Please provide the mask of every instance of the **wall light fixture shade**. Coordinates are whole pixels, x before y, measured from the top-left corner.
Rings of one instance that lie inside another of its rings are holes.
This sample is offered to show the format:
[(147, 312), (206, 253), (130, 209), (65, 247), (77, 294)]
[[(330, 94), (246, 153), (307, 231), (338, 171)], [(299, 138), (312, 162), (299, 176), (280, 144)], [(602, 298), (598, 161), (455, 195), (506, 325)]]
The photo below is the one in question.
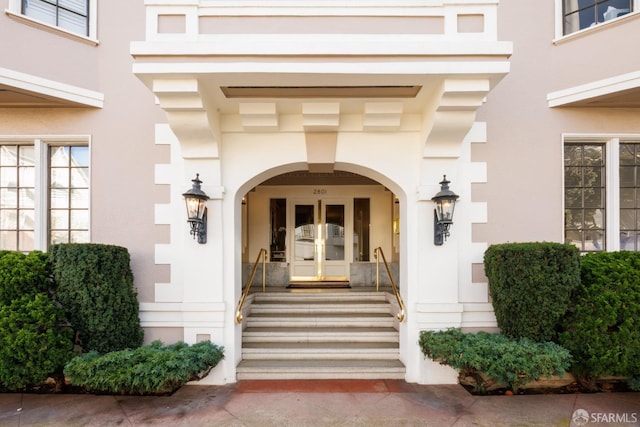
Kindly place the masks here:
[(446, 178), (445, 174), (441, 183), (441, 189), (432, 199), (436, 206), (434, 212), (434, 244), (438, 246), (442, 245), (446, 239), (450, 234), (450, 227), (453, 222), (453, 216), (456, 202), (459, 196), (449, 189), (449, 182)]
[(185, 200), (188, 218), (187, 220), (190, 225), (190, 234), (195, 238), (197, 237), (198, 243), (204, 244), (207, 240), (207, 213), (206, 202), (209, 198), (207, 194), (201, 190), (201, 186), (202, 182), (199, 178), (199, 174), (196, 174), (196, 178), (192, 180), (193, 184), (191, 189), (182, 194)]

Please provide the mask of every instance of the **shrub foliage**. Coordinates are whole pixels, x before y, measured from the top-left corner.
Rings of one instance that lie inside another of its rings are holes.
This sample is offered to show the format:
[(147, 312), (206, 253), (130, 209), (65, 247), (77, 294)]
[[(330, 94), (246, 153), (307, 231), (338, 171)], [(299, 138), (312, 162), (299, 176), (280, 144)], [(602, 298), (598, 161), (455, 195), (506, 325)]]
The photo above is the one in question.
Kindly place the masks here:
[(586, 254), (582, 260), (582, 282), (572, 295), (570, 307), (562, 322), (563, 330), (559, 337), (559, 342), (570, 350), (574, 356), (573, 372), (582, 377), (597, 378), (601, 376), (612, 375), (631, 377), (640, 375), (640, 252), (606, 252)]
[(62, 313), (53, 298), (54, 291), (48, 254), (36, 250), (28, 254), (10, 251), (0, 251), (0, 387), (14, 391), (22, 390), (30, 386), (39, 384), (50, 375), (61, 372), (65, 363), (73, 357), (72, 331), (67, 327)]
[(73, 351), (72, 330), (60, 325), (61, 311), (49, 296), (42, 293), (32, 295), (26, 295), (14, 300), (9, 305), (0, 305), (0, 385), (10, 390), (20, 390), (32, 385), (39, 384), (51, 374), (62, 371), (63, 365), (73, 357)]
[(95, 350), (101, 353), (142, 346), (143, 334), (139, 319), (139, 307), (136, 292), (133, 286), (133, 276), (130, 266), (130, 257), (126, 248), (111, 245), (93, 244), (61, 244), (53, 246), (50, 250), (58, 298), (64, 307), (67, 315), (78, 335), (84, 352)]
[(52, 287), (50, 263), (49, 262), (49, 254), (37, 251), (27, 254), (11, 251), (0, 251), (0, 305), (8, 305), (25, 295), (34, 295), (38, 293), (46, 293), (50, 292)]
[(202, 377), (223, 358), (223, 348), (206, 341), (190, 346), (181, 342), (176, 344), (165, 346), (159, 341), (154, 341), (152, 344), (134, 349), (128, 349), (101, 355), (94, 351), (75, 358), (67, 364), (64, 370), (65, 375), (70, 378), (72, 384), (84, 387), (89, 390), (96, 393), (123, 394), (165, 394), (173, 392), (185, 383)]
[(512, 339), (501, 334), (495, 334), (480, 332), (476, 334), (464, 333), (459, 329), (452, 328), (444, 331), (422, 331), (420, 335), (419, 344), (423, 354), (442, 364), (448, 365), (464, 375), (474, 372), (482, 373), (500, 383), (505, 384), (507, 388), (516, 391), (523, 385), (538, 379), (555, 375), (564, 375), (571, 362), (571, 355), (569, 351), (557, 344), (551, 342), (537, 343), (526, 338)]
[(509, 243), (490, 246), (485, 253), (484, 260), (485, 272), (488, 278), (491, 298), (498, 324), (504, 334), (514, 338), (528, 338), (535, 341), (542, 342), (555, 339), (557, 323), (567, 310), (571, 293), (580, 283), (580, 257), (578, 249), (574, 245), (542, 242), (531, 243)]

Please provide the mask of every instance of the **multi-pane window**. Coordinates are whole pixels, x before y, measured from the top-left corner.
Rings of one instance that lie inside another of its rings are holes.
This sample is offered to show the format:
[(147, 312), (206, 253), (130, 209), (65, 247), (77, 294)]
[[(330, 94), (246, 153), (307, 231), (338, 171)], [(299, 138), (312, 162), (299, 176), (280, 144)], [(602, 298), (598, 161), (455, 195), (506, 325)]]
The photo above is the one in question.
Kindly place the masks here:
[(569, 141), (564, 144), (564, 175), (565, 241), (574, 244), (584, 252), (607, 250), (640, 250), (640, 140), (632, 139), (613, 138), (602, 141)]
[(49, 236), (49, 244), (64, 243), (85, 243), (89, 241), (89, 169), (88, 146), (51, 146), (49, 150)]
[(0, 150), (0, 249), (7, 250), (16, 250), (26, 252), (34, 250), (34, 240), (35, 222), (34, 218), (35, 200), (35, 169), (34, 146), (10, 145), (1, 145)]
[(37, 139), (30, 144), (22, 143), (4, 143), (0, 145), (0, 250), (14, 250), (26, 252), (36, 249), (45, 250), (49, 244), (72, 242), (89, 242), (89, 210), (90, 200), (89, 177), (89, 148), (85, 145), (49, 145)]
[(22, 0), (22, 14), (29, 17), (74, 33), (89, 36), (89, 0)]
[(637, 251), (640, 250), (640, 144), (636, 143), (620, 143), (619, 148), (620, 158), (619, 162), (620, 176), (620, 249)]
[(565, 240), (576, 245), (582, 251), (598, 251), (606, 249), (605, 231), (606, 211), (605, 195), (606, 195), (605, 145), (601, 143), (574, 143), (576, 144), (565, 144), (564, 155)]
[(629, 13), (634, 10), (634, 0), (563, 0), (563, 30), (565, 35), (611, 20)]

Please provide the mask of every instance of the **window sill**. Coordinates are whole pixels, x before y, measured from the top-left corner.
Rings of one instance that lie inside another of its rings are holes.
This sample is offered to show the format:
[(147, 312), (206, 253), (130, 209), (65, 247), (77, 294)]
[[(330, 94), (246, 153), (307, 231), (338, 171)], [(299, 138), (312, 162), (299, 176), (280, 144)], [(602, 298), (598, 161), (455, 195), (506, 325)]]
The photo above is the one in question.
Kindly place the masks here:
[(621, 25), (640, 17), (640, 11), (635, 11), (626, 15), (583, 29), (563, 36), (559, 38), (554, 39), (552, 44), (557, 45), (577, 39), (605, 30), (609, 29), (615, 26)]
[(9, 17), (36, 28), (42, 29), (49, 32), (60, 35), (67, 38), (85, 43), (96, 47), (100, 43), (97, 39), (77, 34), (43, 22), (12, 11), (7, 9), (5, 12)]

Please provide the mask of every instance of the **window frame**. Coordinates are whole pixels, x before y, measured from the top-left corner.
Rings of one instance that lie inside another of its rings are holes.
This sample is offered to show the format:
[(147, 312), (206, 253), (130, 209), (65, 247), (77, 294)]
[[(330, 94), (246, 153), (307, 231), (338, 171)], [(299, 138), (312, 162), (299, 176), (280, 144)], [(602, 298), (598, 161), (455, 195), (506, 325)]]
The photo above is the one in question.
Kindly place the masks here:
[(565, 221), (565, 175), (564, 171), (565, 161), (564, 149), (567, 144), (592, 143), (604, 144), (605, 160), (605, 219), (604, 223), (605, 235), (605, 252), (619, 251), (621, 247), (620, 242), (620, 233), (621, 229), (620, 218), (620, 162), (619, 151), (621, 143), (640, 143), (640, 134), (562, 134), (562, 152), (561, 156), (562, 172), (562, 238), (564, 242), (566, 236)]
[[(589, 145), (602, 147), (602, 163), (598, 166), (590, 164), (589, 165), (581, 164), (578, 166), (582, 172), (586, 168), (593, 169), (597, 167), (604, 171), (604, 176), (600, 178), (604, 180), (604, 186), (594, 188), (603, 188), (605, 196), (603, 210), (600, 214), (604, 216), (601, 229), (604, 234), (604, 239), (601, 243), (605, 246), (602, 250), (606, 251), (609, 246), (609, 242), (610, 230), (607, 225), (610, 215), (608, 199), (610, 193), (608, 185), (609, 181), (609, 172), (608, 168), (610, 156), (609, 148), (604, 140), (598, 139), (587, 139), (583, 138), (569, 141), (564, 140), (563, 147), (563, 212), (563, 240), (567, 242), (567, 209), (576, 210), (580, 210), (584, 216), (585, 212), (594, 208), (593, 206), (589, 207), (583, 204), (579, 207), (574, 206), (566, 207), (567, 195), (567, 191), (571, 189), (580, 189), (582, 197), (584, 198), (585, 189), (594, 187), (579, 186), (577, 187), (567, 187), (567, 167), (573, 168), (576, 165), (569, 165), (565, 164), (567, 147), (572, 146), (583, 147)], [(599, 250), (585, 250), (580, 246), (581, 252), (593, 252)], [(583, 217), (581, 224), (582, 226), (586, 225), (587, 220)], [(576, 230), (585, 230), (585, 227), (581, 227)], [(573, 228), (568, 229), (573, 231)], [(600, 228), (595, 229), (600, 231)]]
[(49, 199), (49, 176), (50, 172), (49, 155), (49, 147), (60, 146), (88, 146), (89, 182), (89, 222), (88, 227), (89, 241), (91, 241), (92, 229), (91, 213), (92, 209), (91, 187), (92, 189), (91, 174), (92, 165), (91, 156), (91, 137), (87, 135), (69, 135), (57, 136), (0, 136), (0, 145), (30, 145), (34, 147), (35, 175), (34, 202), (34, 250), (48, 251), (50, 230), (49, 217), (50, 206)]
[[(637, 173), (640, 169), (640, 165), (638, 162), (638, 155), (640, 155), (640, 138), (635, 139), (619, 139), (619, 146), (626, 145), (634, 146), (633, 164), (629, 163), (624, 163), (619, 159), (623, 156), (618, 157), (619, 166), (618, 167), (619, 171), (618, 175), (619, 181), (617, 187), (621, 193), (623, 189), (634, 189), (634, 194), (633, 199), (635, 203), (633, 207), (623, 207), (621, 195), (617, 200), (619, 204), (618, 211), (620, 217), (619, 240), (621, 240), (624, 232), (632, 231), (634, 235), (633, 249), (623, 248), (621, 244), (618, 250), (627, 250), (640, 251), (639, 239), (640, 235), (638, 235), (639, 229), (638, 216), (640, 213), (640, 207), (638, 198), (640, 191), (640, 186)], [(633, 211), (634, 223), (633, 228), (627, 228), (623, 229), (623, 222), (622, 215), (623, 211)], [(623, 186), (623, 168), (628, 170), (633, 169), (633, 178), (634, 186)]]
[(564, 13), (563, 0), (555, 0), (555, 40), (567, 39), (590, 33), (619, 23), (634, 16), (640, 15), (640, 0), (633, 0), (633, 10), (630, 12), (624, 15), (596, 25), (578, 30), (564, 35)]
[(98, 45), (97, 30), (97, 6), (98, 0), (89, 0), (88, 19), (88, 35), (76, 33), (65, 29), (30, 17), (22, 13), (22, 0), (9, 0), (8, 8), (5, 12), (10, 16), (30, 25), (50, 31), (71, 38), (90, 43), (93, 45)]

